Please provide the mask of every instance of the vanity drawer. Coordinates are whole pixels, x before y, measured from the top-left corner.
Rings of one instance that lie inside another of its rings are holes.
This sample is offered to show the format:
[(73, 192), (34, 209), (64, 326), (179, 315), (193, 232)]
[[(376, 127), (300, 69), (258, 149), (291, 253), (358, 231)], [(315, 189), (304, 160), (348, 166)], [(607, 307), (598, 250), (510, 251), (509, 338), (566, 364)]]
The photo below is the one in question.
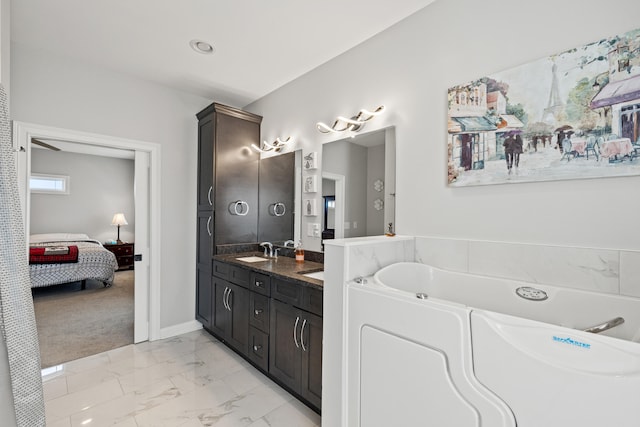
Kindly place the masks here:
[(268, 369), (269, 341), (269, 335), (253, 327), (249, 327), (249, 359), (266, 372)]
[(268, 297), (255, 293), (251, 292), (249, 304), (250, 308), (249, 315), (249, 324), (254, 327), (266, 333), (269, 333), (270, 306)]
[(224, 263), (217, 261), (213, 260), (213, 275), (220, 278), (227, 280), (229, 276), (229, 268), (230, 268), (229, 264)]
[(230, 265), (229, 268), (229, 276), (228, 280), (233, 283), (243, 287), (249, 289), (250, 287), (252, 272), (247, 269)]
[(322, 317), (323, 313), (323, 291), (320, 289), (308, 287), (305, 287), (304, 291), (304, 295), (303, 306), (302, 308), (312, 313)]
[(250, 284), (251, 282), (249, 289), (255, 292), (257, 292), (268, 297), (271, 295), (271, 276), (255, 272), (251, 273), (251, 279)]
[(271, 297), (294, 306), (301, 308), (303, 300), (303, 292), (304, 286), (294, 282), (292, 282), (277, 278), (272, 278), (272, 282)]

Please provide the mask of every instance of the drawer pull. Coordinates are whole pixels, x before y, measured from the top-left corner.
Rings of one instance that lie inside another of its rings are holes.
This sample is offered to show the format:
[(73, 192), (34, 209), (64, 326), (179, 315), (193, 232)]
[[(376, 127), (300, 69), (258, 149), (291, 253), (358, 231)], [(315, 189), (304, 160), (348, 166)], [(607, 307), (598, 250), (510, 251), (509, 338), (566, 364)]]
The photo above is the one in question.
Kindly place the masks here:
[(254, 312), (255, 315), (257, 316), (263, 313), (263, 310), (261, 309), (255, 309)]
[(254, 351), (257, 352), (262, 349), (262, 346), (260, 345), (254, 345), (253, 348)]
[(255, 286), (260, 288), (264, 287), (264, 282), (256, 280), (255, 282)]

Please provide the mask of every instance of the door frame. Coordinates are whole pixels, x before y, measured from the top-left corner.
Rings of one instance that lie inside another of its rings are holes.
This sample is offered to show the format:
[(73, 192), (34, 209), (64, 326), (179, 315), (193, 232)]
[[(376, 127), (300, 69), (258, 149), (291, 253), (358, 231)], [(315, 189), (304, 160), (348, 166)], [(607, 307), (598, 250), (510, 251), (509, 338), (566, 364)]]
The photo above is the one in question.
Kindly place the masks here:
[(346, 215), (345, 208), (346, 200), (345, 196), (346, 186), (346, 176), (323, 171), (321, 175), (322, 179), (326, 179), (335, 181), (335, 224), (334, 239), (340, 239), (344, 238), (345, 216)]
[[(161, 338), (160, 329), (161, 283), (160, 271), (161, 259), (161, 234), (160, 201), (161, 193), (160, 189), (161, 177), (161, 146), (157, 143), (128, 139), (22, 122), (13, 121), (13, 147), (16, 154), (16, 165), (18, 173), (18, 183), (25, 227), (25, 236), (29, 236), (30, 218), (30, 206), (29, 177), (31, 173), (31, 142), (33, 138), (39, 139), (65, 141), (95, 147), (97, 151), (101, 148), (111, 148), (148, 153), (149, 157), (149, 172), (148, 217), (144, 218), (147, 222), (149, 241), (148, 263), (149, 267), (148, 282), (143, 290), (149, 298), (138, 299), (140, 304), (146, 304), (146, 307), (135, 307), (136, 311), (142, 311), (148, 313), (148, 333), (144, 334), (146, 338), (138, 336), (136, 339), (153, 341)], [(145, 226), (142, 222), (139, 226)]]

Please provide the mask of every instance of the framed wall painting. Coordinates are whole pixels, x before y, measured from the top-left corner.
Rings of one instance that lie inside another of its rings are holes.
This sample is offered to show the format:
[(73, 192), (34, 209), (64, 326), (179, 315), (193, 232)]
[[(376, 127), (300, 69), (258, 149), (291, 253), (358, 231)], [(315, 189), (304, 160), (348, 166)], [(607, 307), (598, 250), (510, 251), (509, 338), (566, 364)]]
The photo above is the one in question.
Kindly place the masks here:
[(316, 200), (314, 199), (305, 199), (303, 202), (303, 212), (304, 216), (317, 216)]
[(636, 175), (640, 174), (640, 28), (623, 34), (604, 39), (449, 88), (447, 137), (448, 157), (448, 184), (453, 187), (479, 185)]
[(304, 192), (307, 193), (313, 193), (317, 192), (317, 175), (310, 175), (305, 177), (304, 182)]
[(303, 156), (303, 168), (306, 170), (313, 170), (317, 169), (317, 152), (311, 152), (306, 155)]

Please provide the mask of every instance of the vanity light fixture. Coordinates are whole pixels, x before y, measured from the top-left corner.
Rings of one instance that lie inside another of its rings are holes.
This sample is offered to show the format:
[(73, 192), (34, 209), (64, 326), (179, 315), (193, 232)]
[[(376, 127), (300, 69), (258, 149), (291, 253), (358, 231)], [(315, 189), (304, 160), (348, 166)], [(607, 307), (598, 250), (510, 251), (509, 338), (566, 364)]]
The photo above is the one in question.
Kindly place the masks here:
[(271, 144), (264, 140), (261, 148), (254, 144), (251, 144), (251, 147), (256, 151), (260, 153), (264, 153), (272, 151), (279, 152), (286, 146), (293, 143), (293, 139), (289, 136), (286, 140), (281, 140), (279, 137)]
[(372, 111), (362, 109), (354, 116), (350, 118), (346, 118), (342, 116), (337, 117), (332, 126), (329, 126), (322, 122), (318, 122), (316, 126), (319, 132), (324, 133), (338, 133), (348, 131), (357, 132), (361, 130), (365, 123), (374, 117), (383, 113), (385, 109), (385, 105), (381, 105), (376, 110)]

